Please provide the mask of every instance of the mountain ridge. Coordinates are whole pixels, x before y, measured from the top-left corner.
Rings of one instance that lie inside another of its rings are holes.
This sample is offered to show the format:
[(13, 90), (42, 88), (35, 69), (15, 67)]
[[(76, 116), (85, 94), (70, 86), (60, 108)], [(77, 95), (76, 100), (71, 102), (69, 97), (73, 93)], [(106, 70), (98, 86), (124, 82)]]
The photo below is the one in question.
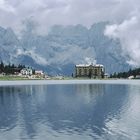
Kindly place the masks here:
[(33, 67), (38, 69), (42, 69), (48, 73), (54, 75), (59, 74), (70, 75), (74, 72), (74, 68), (75, 64), (86, 63), (86, 58), (91, 58), (92, 60), (96, 59), (97, 63), (101, 63), (105, 66), (106, 72), (110, 73), (123, 71), (127, 70), (131, 67), (126, 63), (128, 58), (122, 55), (121, 51), (121, 45), (119, 40), (113, 40), (104, 35), (104, 30), (108, 22), (102, 22), (94, 24), (88, 29), (82, 25), (79, 24), (74, 26), (75, 25), (66, 26), (58, 25), (54, 25), (51, 29), (47, 35), (38, 35), (34, 33), (34, 28), (30, 28), (27, 26), (20, 39), (19, 39), (11, 28), (5, 29), (0, 26), (0, 59), (6, 63), (13, 62), (17, 64), (21, 63), (22, 64), (29, 65)]

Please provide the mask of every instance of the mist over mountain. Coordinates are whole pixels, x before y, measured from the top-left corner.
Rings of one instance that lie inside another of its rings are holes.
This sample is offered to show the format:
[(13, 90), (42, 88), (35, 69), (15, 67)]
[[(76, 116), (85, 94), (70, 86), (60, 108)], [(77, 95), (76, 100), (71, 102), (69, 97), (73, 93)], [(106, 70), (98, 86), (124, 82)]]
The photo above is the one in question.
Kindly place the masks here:
[(5, 29), (0, 26), (0, 60), (1, 60), (7, 63), (14, 63), (19, 64), (19, 63), (31, 66), (37, 69), (42, 69), (48, 73), (53, 75), (58, 74), (70, 75), (74, 72), (74, 68), (75, 64), (86, 63), (87, 57), (93, 60), (96, 59), (98, 63), (105, 65), (106, 72), (110, 73), (123, 71), (128, 70), (131, 66), (126, 62), (129, 60), (129, 56), (124, 56), (124, 53), (122, 53), (121, 45), (119, 39), (114, 40), (104, 35), (105, 26), (109, 23), (105, 22), (101, 22), (92, 25), (89, 29), (81, 25), (72, 25), (66, 26), (58, 25), (54, 25), (48, 33), (47, 35), (39, 35), (35, 33), (35, 27), (31, 24), (27, 24), (26, 28), (22, 32), (19, 39), (11, 28)]

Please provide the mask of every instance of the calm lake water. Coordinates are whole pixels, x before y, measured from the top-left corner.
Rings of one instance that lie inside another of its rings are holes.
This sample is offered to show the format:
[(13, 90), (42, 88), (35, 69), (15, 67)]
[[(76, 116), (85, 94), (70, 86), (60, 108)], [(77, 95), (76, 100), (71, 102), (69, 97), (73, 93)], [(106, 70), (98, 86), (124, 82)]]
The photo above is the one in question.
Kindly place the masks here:
[(66, 84), (60, 83), (62, 84), (49, 84), (45, 83), (41, 84), (41, 81), (36, 84), (10, 84), (7, 85), (1, 84), (0, 89), (0, 140), (99, 140), (140, 140), (140, 80), (135, 81), (131, 80), (132, 81), (125, 81), (123, 84), (123, 81), (101, 82), (97, 81), (84, 83), (80, 82), (74, 85), (74, 82)]

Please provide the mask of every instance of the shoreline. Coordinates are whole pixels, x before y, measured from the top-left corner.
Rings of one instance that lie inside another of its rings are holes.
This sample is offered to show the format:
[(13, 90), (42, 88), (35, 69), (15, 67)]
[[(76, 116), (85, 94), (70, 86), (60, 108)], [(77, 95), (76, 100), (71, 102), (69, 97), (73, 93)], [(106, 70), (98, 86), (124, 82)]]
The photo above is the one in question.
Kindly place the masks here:
[(140, 80), (136, 80), (122, 79), (101, 79), (103, 80), (95, 79), (84, 80), (78, 79), (71, 79), (69, 80), (14, 80), (16, 81), (10, 80), (6, 80), (0, 81), (0, 86), (15, 86), (22, 85), (20, 86), (25, 85), (57, 85), (72, 84), (76, 84), (74, 85), (79, 84), (115, 84), (128, 85), (132, 84), (130, 85), (140, 85)]

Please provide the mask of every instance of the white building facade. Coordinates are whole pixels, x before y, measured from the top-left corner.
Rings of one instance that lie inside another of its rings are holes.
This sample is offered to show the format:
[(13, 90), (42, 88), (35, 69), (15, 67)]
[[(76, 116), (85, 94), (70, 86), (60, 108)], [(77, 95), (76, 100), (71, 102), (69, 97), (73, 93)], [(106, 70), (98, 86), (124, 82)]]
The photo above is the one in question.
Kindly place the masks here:
[(80, 65), (76, 65), (75, 68), (75, 77), (82, 77), (97, 78), (104, 78), (105, 70), (104, 66), (99, 64), (78, 64)]
[(28, 68), (23, 68), (25, 69), (22, 69), (20, 73), (23, 75), (32, 75), (33, 73), (32, 69)]

